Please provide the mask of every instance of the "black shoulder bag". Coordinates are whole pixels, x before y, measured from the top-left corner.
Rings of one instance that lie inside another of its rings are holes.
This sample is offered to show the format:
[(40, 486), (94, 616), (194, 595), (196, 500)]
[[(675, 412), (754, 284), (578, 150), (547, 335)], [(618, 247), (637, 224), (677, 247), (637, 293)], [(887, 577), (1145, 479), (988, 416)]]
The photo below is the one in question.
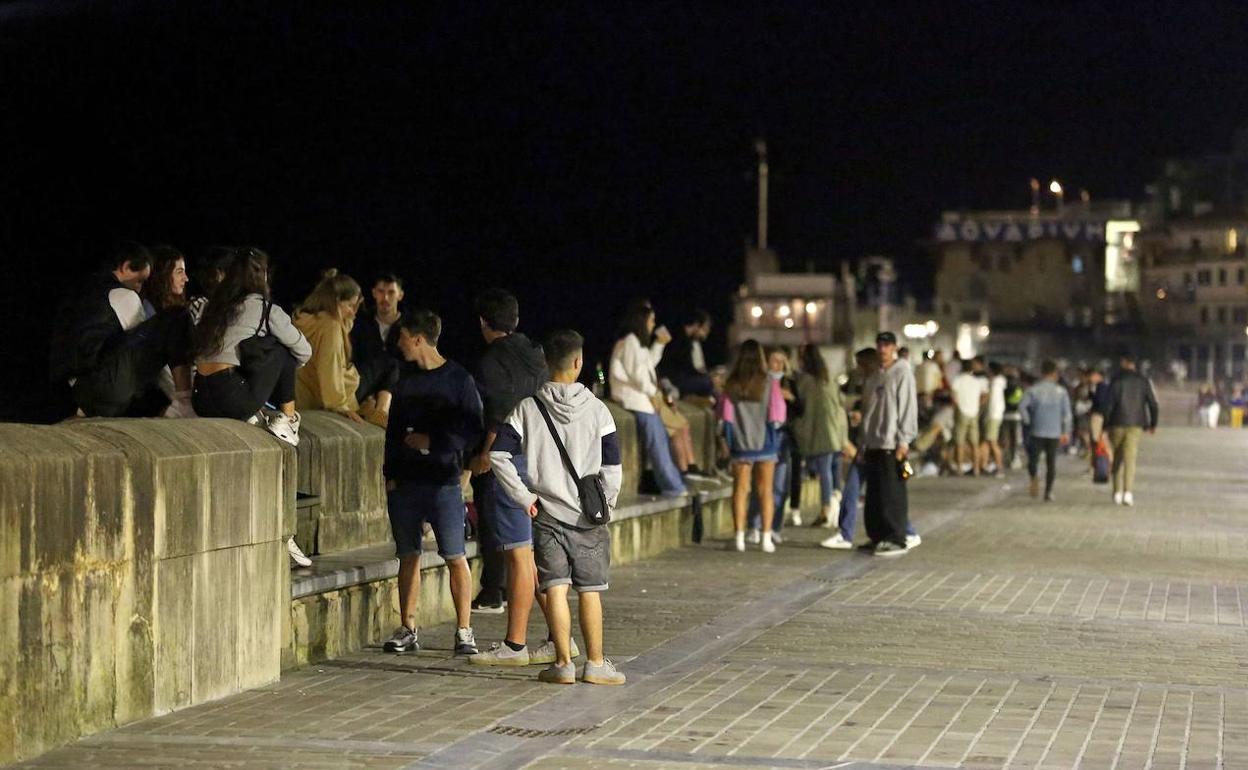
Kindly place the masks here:
[(610, 520), (610, 513), (603, 481), (600, 473), (585, 477), (579, 476), (563, 443), (558, 434), (552, 419), (546, 407), (538, 396), (532, 397), (539, 411), (542, 415), (561, 456), (564, 465), (574, 481), (578, 494), (582, 514), (595, 525), (607, 524)]
[[(269, 316), (272, 306), (272, 302), (264, 301), (261, 318), (253, 336), (240, 342), (238, 346), (238, 353), (240, 361), (239, 368), (245, 374), (253, 373), (257, 368), (270, 354), (274, 347), (283, 344), (273, 336), (269, 327)], [(263, 330), (264, 334), (259, 333)]]

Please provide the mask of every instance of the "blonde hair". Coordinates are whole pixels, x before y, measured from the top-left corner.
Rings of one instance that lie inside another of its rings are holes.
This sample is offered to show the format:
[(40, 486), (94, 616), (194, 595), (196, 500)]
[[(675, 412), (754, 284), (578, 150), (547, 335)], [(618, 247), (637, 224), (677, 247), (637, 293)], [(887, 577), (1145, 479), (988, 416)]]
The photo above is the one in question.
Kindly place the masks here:
[(362, 290), (358, 283), (350, 276), (339, 274), (336, 269), (330, 268), (322, 273), (322, 277), (320, 281), (300, 306), (300, 311), (311, 314), (323, 312), (339, 318), (338, 304), (343, 301), (351, 300), (362, 296)]

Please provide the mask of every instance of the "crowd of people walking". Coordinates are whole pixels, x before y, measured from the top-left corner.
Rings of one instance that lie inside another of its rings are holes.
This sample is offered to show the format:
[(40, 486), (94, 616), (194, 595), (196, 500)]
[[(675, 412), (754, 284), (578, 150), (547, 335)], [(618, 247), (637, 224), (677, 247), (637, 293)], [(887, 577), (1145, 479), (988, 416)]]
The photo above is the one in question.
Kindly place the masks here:
[[(439, 350), (443, 319), (430, 310), (402, 308), (404, 281), (394, 273), (380, 273), (365, 290), (355, 279), (329, 269), (290, 315), (272, 300), (270, 258), (257, 248), (218, 248), (207, 252), (191, 295), (186, 257), (174, 248), (125, 243), (113, 253), (104, 269), (58, 311), (51, 355), (52, 380), (69, 386), (79, 416), (214, 417), (248, 422), (297, 447), (303, 409), (324, 410), (385, 429), (384, 483), (397, 558), (400, 625), (384, 647), (392, 653), (420, 649), (416, 625), (423, 540), (430, 530), (447, 568), (457, 619), (454, 650), (479, 666), (547, 665), (539, 678), (554, 683), (623, 684), (624, 676), (603, 654), (601, 593), (609, 588), (610, 517), (622, 490), (620, 442), (606, 396), (633, 416), (653, 493), (674, 498), (717, 475), (732, 481), (733, 548), (775, 553), (785, 525), (803, 525), (802, 480), (818, 478), (817, 512), (806, 523), (836, 530), (820, 544), (831, 551), (859, 548), (879, 557), (901, 557), (923, 543), (909, 519), (908, 479), (917, 475), (999, 476), (1026, 463), (1032, 497), (1053, 501), (1059, 452), (1085, 453), (1095, 480), (1112, 483), (1112, 501), (1133, 506), (1135, 465), (1141, 434), (1157, 429), (1158, 407), (1152, 386), (1125, 354), (1111, 377), (1090, 369), (1065, 380), (1056, 362), (1045, 362), (1036, 376), (1004, 363), (927, 352), (916, 366), (890, 330), (854, 354), (851, 369), (838, 377), (821, 348), (810, 343), (794, 351), (748, 339), (736, 347), (726, 368), (710, 366), (704, 345), (713, 327), (709, 313), (693, 308), (670, 333), (647, 300), (627, 306), (607, 364), (596, 367), (593, 389), (583, 385), (585, 340), (573, 329), (555, 330), (538, 344), (519, 331), (519, 301), (504, 289), (484, 291), (473, 304), (485, 350), (471, 369), (450, 360)], [(700, 467), (685, 409), (713, 410), (720, 445), (713, 467)], [(470, 483), (484, 568), (478, 595), (466, 561), (465, 487)], [(506, 638), (484, 651), (477, 648), (471, 613), (508, 613)], [(571, 661), (581, 653), (570, 634), (569, 587), (578, 593), (586, 663), (578, 675)], [(526, 627), (536, 604), (549, 630), (542, 643), (530, 646)], [(310, 563), (292, 537), (287, 548), (296, 565)], [(861, 513), (866, 539), (856, 547), (855, 529)]]

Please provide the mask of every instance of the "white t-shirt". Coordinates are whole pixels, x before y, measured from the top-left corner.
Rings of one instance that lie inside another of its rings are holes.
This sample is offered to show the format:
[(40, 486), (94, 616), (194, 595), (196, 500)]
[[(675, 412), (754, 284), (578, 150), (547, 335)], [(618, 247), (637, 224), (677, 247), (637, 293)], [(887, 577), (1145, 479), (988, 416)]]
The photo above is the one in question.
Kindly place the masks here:
[(959, 412), (963, 417), (977, 417), (980, 409), (981, 396), (989, 392), (988, 382), (986, 378), (979, 377), (967, 371), (958, 375), (953, 381), (951, 386), (955, 402)]
[(1005, 393), (1007, 382), (1006, 378), (1002, 375), (997, 375), (991, 378), (990, 385), (987, 417), (991, 420), (1002, 420), (1004, 416), (1006, 406)]

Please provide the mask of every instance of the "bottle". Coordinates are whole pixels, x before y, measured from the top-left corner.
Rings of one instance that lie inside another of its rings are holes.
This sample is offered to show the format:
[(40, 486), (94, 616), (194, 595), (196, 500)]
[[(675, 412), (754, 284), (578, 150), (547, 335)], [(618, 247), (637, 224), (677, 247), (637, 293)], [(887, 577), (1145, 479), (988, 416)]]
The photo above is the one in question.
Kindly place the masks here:
[(606, 389), (606, 378), (604, 369), (602, 363), (599, 361), (596, 365), (594, 382), (592, 388), (594, 395), (599, 398), (605, 397)]

